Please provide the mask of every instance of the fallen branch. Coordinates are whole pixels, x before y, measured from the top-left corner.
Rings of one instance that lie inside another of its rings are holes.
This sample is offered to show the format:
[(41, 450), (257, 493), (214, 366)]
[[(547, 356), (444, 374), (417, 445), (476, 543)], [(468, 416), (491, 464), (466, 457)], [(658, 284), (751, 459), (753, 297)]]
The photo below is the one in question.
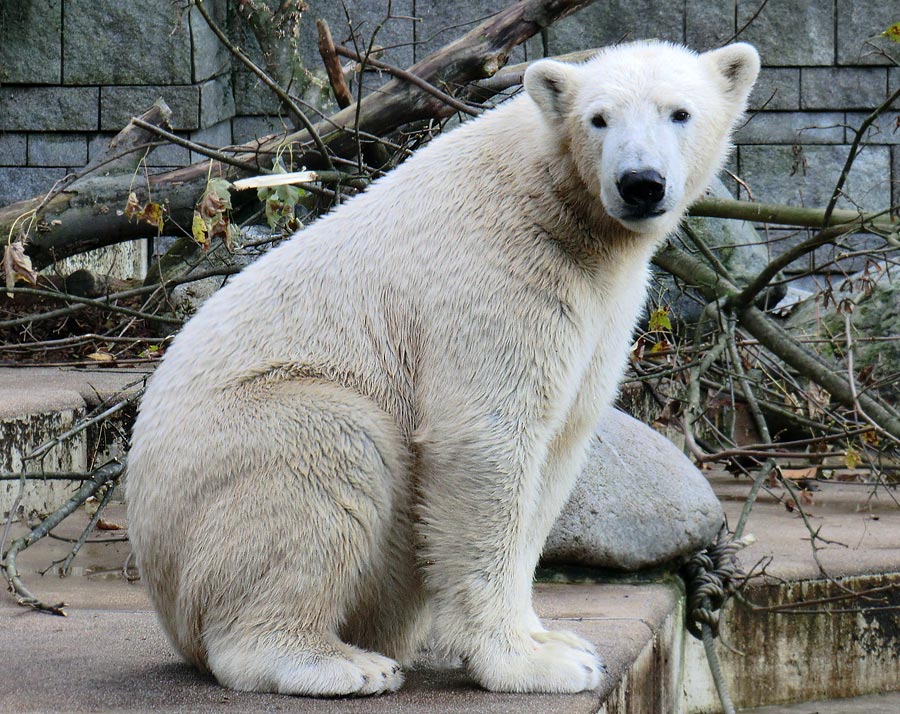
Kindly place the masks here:
[(43, 612), (66, 617), (63, 602), (52, 605), (44, 603), (29, 590), (22, 581), (18, 569), (16, 560), (19, 553), (43, 538), (54, 528), (87, 500), (107, 484), (111, 487), (118, 481), (125, 469), (125, 462), (115, 461), (98, 468), (93, 474), (90, 480), (86, 481), (66, 503), (43, 520), (26, 535), (13, 541), (4, 555), (0, 567), (12, 591), (18, 596), (17, 600), (18, 604)]
[[(313, 135), (319, 134), (328, 155), (355, 156), (358, 136), (384, 136), (413, 121), (446, 117), (456, 111), (437, 98), (396, 78), (374, 93), (313, 125), (313, 133), (306, 129), (291, 134), (266, 137), (235, 149), (235, 159), (268, 170), (277, 154), (292, 146), (294, 164), (314, 167), (322, 161)], [(41, 230), (30, 234), (25, 250), (38, 270), (62, 258), (124, 241), (155, 236), (158, 229), (143, 222), (132, 222), (117, 213), (134, 187), (131, 175), (80, 179), (49, 201), (37, 218)], [(470, 82), (489, 77), (504, 65), (513, 48), (553, 22), (591, 4), (592, 0), (523, 0), (494, 15), (461, 38), (421, 60), (407, 70), (432, 86), (461, 88)], [(155, 202), (167, 205), (165, 231), (188, 234), (196, 201), (201, 194), (210, 175), (231, 180), (248, 172), (216, 161), (205, 162), (149, 177), (143, 190), (151, 194)], [(44, 196), (0, 209), (0, 232), (7, 233), (16, 221), (40, 204)], [(361, 120), (356, 128), (357, 113)]]

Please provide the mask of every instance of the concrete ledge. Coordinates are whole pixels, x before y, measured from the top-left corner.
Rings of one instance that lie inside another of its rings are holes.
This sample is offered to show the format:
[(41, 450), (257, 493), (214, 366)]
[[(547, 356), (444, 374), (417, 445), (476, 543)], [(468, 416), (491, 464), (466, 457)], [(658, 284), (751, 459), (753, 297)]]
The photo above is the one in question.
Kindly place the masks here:
[[(76, 435), (65, 444), (55, 447), (39, 462), (25, 463), (25, 457), (39, 446), (69, 429), (95, 407), (133, 383), (128, 392), (136, 391), (147, 372), (135, 370), (69, 370), (36, 367), (32, 368), (0, 368), (0, 443), (4, 447), (0, 452), (0, 474), (18, 474), (25, 467), (29, 473), (80, 472), (120, 452), (122, 447), (111, 440), (109, 429), (88, 429)], [(34, 512), (46, 513), (58, 507), (71, 491), (72, 482), (28, 480), (18, 507), (26, 514)], [(0, 484), (0, 516), (8, 512), (19, 497), (19, 481), (2, 480)]]
[(677, 691), (675, 687), (679, 659), (671, 651), (678, 648), (680, 625), (677, 590), (667, 585), (539, 585), (535, 604), (552, 629), (569, 628), (596, 643), (610, 673), (601, 690), (574, 695), (523, 695), (486, 693), (459, 670), (417, 669), (407, 672), (407, 682), (399, 692), (375, 699), (312, 699), (228, 691), (181, 662), (163, 636), (142, 587), (117, 581), (76, 578), (64, 581), (52, 578), (29, 582), (48, 600), (64, 599), (70, 603), (69, 617), (64, 620), (17, 608), (8, 598), (0, 599), (0, 651), (16, 654), (4, 658), (4, 677), (0, 678), (0, 711), (5, 712), (147, 712), (289, 711), (296, 712), (477, 712), (486, 714), (571, 712), (618, 714), (628, 712), (673, 712)]

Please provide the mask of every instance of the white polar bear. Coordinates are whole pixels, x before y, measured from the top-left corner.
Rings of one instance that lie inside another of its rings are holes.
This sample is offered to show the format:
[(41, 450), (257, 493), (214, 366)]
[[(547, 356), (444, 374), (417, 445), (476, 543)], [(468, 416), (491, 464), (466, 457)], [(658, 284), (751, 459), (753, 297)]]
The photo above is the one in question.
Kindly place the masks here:
[(648, 41), (608, 49), (581, 66), (539, 60), (525, 73), (526, 94), (439, 138), (389, 175), (248, 268), (207, 302), (176, 338), (147, 390), (134, 430), (127, 480), (131, 539), (146, 583), (170, 639), (185, 658), (234, 689), (313, 695), (369, 694), (398, 689), (404, 680), (398, 663), (412, 659), (428, 628), (440, 649), (462, 657), (471, 675), (488, 690), (574, 692), (597, 687), (603, 670), (592, 645), (573, 634), (545, 631), (531, 606), (532, 576), (542, 545), (579, 472), (598, 415), (613, 399), (644, 293), (650, 256), (721, 166), (760, 64), (755, 49), (740, 43), (701, 55), (673, 45)]

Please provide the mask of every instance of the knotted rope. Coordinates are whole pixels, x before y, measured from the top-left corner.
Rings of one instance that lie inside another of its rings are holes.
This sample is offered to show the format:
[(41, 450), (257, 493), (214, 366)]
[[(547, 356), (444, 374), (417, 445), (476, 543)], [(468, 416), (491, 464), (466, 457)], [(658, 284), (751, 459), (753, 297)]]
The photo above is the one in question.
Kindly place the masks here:
[(696, 638), (702, 640), (716, 688), (725, 714), (734, 714), (735, 710), (715, 652), (714, 641), (719, 634), (721, 609), (745, 576), (736, 557), (736, 552), (756, 541), (751, 534), (735, 540), (723, 524), (714, 542), (705, 549), (693, 555), (681, 570), (687, 592), (686, 629)]

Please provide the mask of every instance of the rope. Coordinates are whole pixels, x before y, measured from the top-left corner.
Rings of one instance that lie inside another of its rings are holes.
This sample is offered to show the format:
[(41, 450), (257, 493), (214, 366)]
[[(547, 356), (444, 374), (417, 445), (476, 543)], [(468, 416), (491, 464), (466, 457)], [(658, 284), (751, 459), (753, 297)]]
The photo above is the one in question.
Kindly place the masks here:
[(720, 667), (714, 644), (715, 639), (719, 634), (721, 610), (728, 598), (735, 592), (737, 585), (745, 576), (736, 557), (738, 551), (754, 542), (755, 538), (751, 535), (735, 540), (723, 524), (714, 542), (705, 549), (692, 556), (681, 571), (687, 589), (686, 628), (693, 636), (703, 642), (711, 673), (725, 714), (735, 714), (735, 709)]

